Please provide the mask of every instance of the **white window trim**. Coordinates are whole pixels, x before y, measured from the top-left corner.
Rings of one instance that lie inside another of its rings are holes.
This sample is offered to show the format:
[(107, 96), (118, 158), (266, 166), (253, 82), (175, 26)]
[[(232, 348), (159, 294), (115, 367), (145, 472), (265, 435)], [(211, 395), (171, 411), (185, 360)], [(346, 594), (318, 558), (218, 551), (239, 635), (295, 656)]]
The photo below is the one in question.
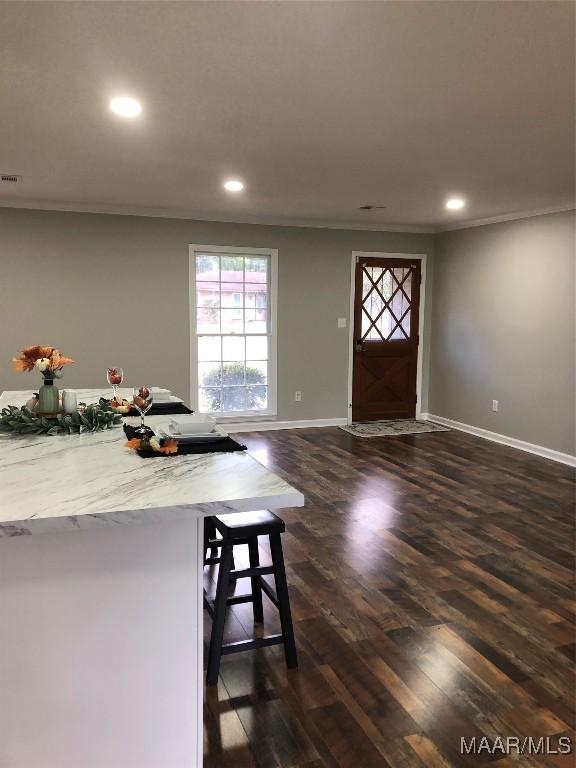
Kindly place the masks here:
[(269, 309), (270, 313), (269, 344), (268, 408), (261, 411), (229, 412), (214, 414), (218, 422), (250, 420), (250, 421), (267, 420), (277, 415), (277, 339), (278, 249), (189, 244), (189, 277), (190, 377), (190, 403), (193, 410), (198, 412), (198, 359), (196, 324), (196, 253), (266, 256), (270, 257), (270, 275), (269, 279), (270, 293)]

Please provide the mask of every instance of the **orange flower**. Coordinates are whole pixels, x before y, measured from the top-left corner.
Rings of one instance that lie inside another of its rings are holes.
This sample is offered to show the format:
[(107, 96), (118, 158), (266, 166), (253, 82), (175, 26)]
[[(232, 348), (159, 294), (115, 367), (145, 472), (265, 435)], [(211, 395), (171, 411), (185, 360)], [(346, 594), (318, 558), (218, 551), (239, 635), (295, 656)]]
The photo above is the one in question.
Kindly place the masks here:
[(129, 440), (124, 444), (124, 447), (136, 450), (140, 449), (141, 445), (141, 440), (137, 438), (133, 438)]
[(13, 369), (18, 372), (22, 372), (29, 371), (33, 370), (35, 364), (26, 359), (12, 358)]
[[(12, 362), (15, 370), (20, 372), (33, 370), (35, 361), (43, 357), (49, 357), (53, 351), (53, 347), (48, 348), (36, 345), (25, 348), (22, 350), (19, 358), (13, 358)], [(44, 354), (46, 350), (49, 354)]]
[(178, 442), (174, 439), (165, 439), (160, 449), (160, 453), (167, 455), (174, 454), (178, 453)]
[(46, 356), (50, 358), (50, 365), (49, 367), (51, 371), (57, 370), (61, 368), (65, 365), (73, 363), (74, 361), (73, 359), (60, 355), (60, 351), (54, 348), (51, 354)]
[(11, 358), (14, 370), (20, 372), (33, 371), (36, 360), (43, 358), (47, 358), (51, 361), (48, 370), (53, 371), (60, 369), (65, 365), (75, 362), (70, 358), (62, 356), (59, 351), (52, 346), (45, 346), (35, 345), (22, 349), (19, 357)]

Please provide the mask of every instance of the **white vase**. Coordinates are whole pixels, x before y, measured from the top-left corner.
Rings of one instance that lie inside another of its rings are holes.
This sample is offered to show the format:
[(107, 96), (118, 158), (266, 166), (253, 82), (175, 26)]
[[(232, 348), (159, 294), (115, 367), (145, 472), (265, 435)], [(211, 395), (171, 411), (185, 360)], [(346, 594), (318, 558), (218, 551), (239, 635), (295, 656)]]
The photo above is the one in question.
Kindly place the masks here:
[(65, 413), (72, 413), (77, 411), (77, 397), (76, 392), (72, 390), (67, 389), (62, 391), (62, 407)]

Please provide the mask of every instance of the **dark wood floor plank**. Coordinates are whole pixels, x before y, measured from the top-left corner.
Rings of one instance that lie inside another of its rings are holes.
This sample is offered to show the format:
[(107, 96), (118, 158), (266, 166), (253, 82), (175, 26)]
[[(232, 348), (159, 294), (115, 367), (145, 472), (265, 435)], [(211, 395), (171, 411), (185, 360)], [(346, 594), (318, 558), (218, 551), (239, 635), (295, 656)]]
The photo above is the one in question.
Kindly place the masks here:
[[(571, 468), (455, 431), (363, 441), (335, 428), (245, 434), (240, 437), (254, 455), (305, 493), (305, 508), (281, 511), (287, 526), (284, 549), (300, 663), (299, 670), (287, 670), (279, 647), (225, 657), (218, 687), (207, 692), (205, 711), (205, 763), (208, 768), (442, 768), (491, 764), (506, 768), (518, 764), (513, 756), (461, 754), (460, 737), (528, 736), (553, 738), (574, 733), (576, 708), (573, 694), (576, 603), (574, 596), (574, 508), (576, 473)], [(265, 599), (265, 627), (254, 625), (249, 603), (231, 608), (225, 630), (227, 640), (238, 640), (280, 628), (274, 607)], [(568, 766), (563, 756), (533, 756), (523, 759), (527, 766)], [(261, 561), (269, 562), (268, 546), (261, 540)], [(236, 585), (236, 594), (249, 591), (249, 581)], [(213, 588), (216, 572), (206, 572), (206, 583)], [(246, 565), (247, 555), (241, 547), (237, 560)]]

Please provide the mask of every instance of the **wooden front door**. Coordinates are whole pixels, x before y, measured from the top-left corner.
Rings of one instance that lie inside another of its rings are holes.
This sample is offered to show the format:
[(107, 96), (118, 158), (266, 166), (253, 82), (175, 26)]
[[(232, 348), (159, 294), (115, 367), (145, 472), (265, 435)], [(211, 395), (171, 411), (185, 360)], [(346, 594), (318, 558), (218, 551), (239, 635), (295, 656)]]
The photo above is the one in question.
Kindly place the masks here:
[(359, 421), (416, 417), (416, 393), (421, 265), (419, 260), (357, 257), (355, 278), (354, 329), (352, 412), (353, 421)]

